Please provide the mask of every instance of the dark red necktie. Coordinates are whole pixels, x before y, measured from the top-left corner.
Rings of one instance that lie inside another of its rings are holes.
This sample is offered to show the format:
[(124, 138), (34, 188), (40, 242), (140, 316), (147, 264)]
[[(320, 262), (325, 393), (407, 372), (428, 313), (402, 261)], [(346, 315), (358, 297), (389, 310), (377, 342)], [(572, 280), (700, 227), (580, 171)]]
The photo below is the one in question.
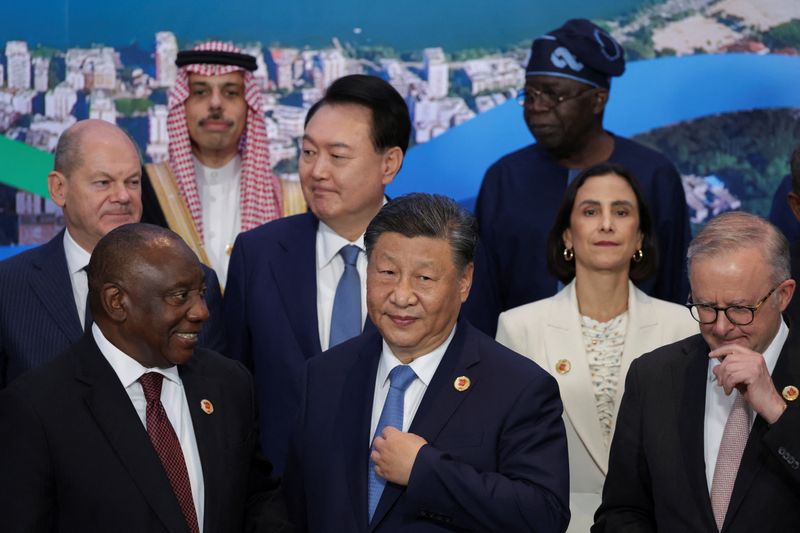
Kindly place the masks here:
[(151, 441), (159, 457), (176, 496), (191, 533), (199, 533), (198, 522), (186, 465), (179, 441), (165, 411), (164, 407), (160, 400), (163, 375), (156, 372), (147, 372), (139, 378), (144, 392), (147, 404), (146, 411), (146, 427)]

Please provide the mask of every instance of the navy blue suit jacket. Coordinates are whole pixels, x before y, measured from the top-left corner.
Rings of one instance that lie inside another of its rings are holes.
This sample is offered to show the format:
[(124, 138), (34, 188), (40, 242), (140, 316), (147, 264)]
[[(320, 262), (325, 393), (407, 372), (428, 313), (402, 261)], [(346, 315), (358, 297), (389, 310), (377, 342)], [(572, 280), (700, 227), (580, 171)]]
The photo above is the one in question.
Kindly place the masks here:
[[(0, 262), (0, 388), (5, 386), (21, 374), (40, 365), (58, 355), (80, 339), (83, 332), (75, 303), (63, 245), (64, 230), (46, 244)], [(224, 328), (222, 320), (222, 301), (218, 279), (213, 270), (204, 267), (207, 285), (206, 302), (211, 316), (204, 326), (199, 341), (200, 346), (224, 353)]]
[[(369, 526), (367, 506), (367, 480), (371, 418), (376, 373), (383, 343), (378, 331), (367, 332), (309, 361), (302, 407), (292, 442), (284, 480), (291, 518), (301, 531), (321, 532), (400, 531), (445, 531), (452, 530), (550, 532), (564, 531), (568, 521), (568, 457), (561, 402), (555, 380), (533, 362), (505, 348), (461, 319), (455, 334), (426, 391), (409, 430), (428, 440), (416, 458), (407, 488), (388, 482)], [(455, 390), (454, 380), (462, 375), (471, 379), (471, 386), (462, 392)]]
[(303, 370), (307, 359), (321, 353), (317, 316), (315, 243), (318, 221), (312, 214), (307, 213), (277, 220), (240, 234), (236, 239), (230, 261), (224, 301), (225, 318), (228, 346), (228, 355), (244, 363), (254, 375), (257, 401), (259, 405), (262, 448), (278, 474), (282, 471), (287, 449), (290, 426), (299, 405)]
[[(279, 474), (283, 470), (291, 425), (300, 404), (302, 381), (306, 361), (321, 353), (318, 327), (316, 275), (316, 234), (319, 222), (311, 212), (276, 220), (241, 234), (236, 239), (229, 266), (224, 302), (228, 355), (243, 362), (254, 375), (261, 419), (262, 448)], [(493, 336), (497, 321), (498, 306), (484, 250), (478, 247), (473, 288), (464, 307), (464, 314)], [(367, 332), (375, 328), (367, 317), (364, 328)]]
[[(4, 533), (88, 532), (143, 533), (189, 533), (186, 523), (167, 476), (142, 423), (118, 377), (97, 346), (91, 333), (87, 333), (69, 350), (0, 391), (0, 511)], [(251, 376), (241, 365), (209, 350), (196, 349), (193, 358), (178, 367), (189, 408), (204, 479), (204, 532), (225, 533), (240, 531), (287, 531), (286, 510), (275, 480), (269, 477), (269, 465), (257, 454), (257, 428)], [(201, 400), (211, 400), (215, 409), (209, 416), (200, 409)]]

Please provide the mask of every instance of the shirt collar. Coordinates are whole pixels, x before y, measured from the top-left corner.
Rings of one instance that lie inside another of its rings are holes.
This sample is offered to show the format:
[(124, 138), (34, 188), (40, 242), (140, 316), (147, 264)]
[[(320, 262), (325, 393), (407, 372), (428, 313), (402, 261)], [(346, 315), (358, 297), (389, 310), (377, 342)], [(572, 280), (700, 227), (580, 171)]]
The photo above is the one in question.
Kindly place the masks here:
[[(762, 355), (771, 376), (776, 365), (784, 344), (788, 336), (789, 330), (781, 316), (779, 330), (767, 348)], [(709, 360), (708, 373), (708, 381), (715, 382), (717, 378), (713, 371), (714, 368), (722, 362), (717, 358)]]
[(317, 268), (321, 269), (327, 266), (345, 245), (356, 245), (363, 251), (365, 250), (364, 243), (364, 234), (360, 235), (354, 242), (349, 241), (337, 233), (329, 226), (320, 220), (317, 234), (321, 245), (320, 252), (317, 256)]
[(112, 367), (124, 388), (126, 389), (134, 383), (144, 374), (148, 372), (156, 372), (161, 374), (167, 379), (173, 382), (179, 386), (183, 386), (176, 365), (165, 369), (157, 368), (149, 368), (145, 367), (131, 357), (120, 350), (109, 341), (103, 334), (95, 321), (92, 326), (92, 334), (97, 345), (103, 355)]
[[(430, 383), (446, 351), (454, 336), (456, 327), (455, 324), (446, 340), (440, 345), (432, 351), (414, 359), (409, 365), (414, 371), (416, 375), (424, 384), (427, 387)], [(382, 352), (377, 371), (377, 382), (378, 386), (384, 386), (392, 369), (399, 365), (403, 364), (394, 354), (384, 339)]]
[(222, 167), (216, 168), (208, 167), (204, 165), (193, 155), (193, 159), (197, 180), (207, 184), (219, 184), (232, 182), (236, 176), (241, 172), (241, 158), (238, 154)]
[(74, 274), (84, 269), (89, 263), (91, 256), (92, 255), (74, 241), (68, 230), (65, 229), (63, 243), (68, 269), (70, 274)]

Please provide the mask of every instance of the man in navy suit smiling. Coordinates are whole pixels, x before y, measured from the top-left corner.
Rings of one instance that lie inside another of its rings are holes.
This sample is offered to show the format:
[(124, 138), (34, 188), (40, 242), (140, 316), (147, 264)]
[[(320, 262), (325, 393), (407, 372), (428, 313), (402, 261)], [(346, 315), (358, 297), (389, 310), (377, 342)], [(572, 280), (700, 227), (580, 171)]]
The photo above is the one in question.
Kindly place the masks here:
[(297, 429), (292, 437), (285, 478), (290, 516), (301, 531), (487, 531), (555, 533), (564, 531), (569, 519), (567, 445), (556, 381), (531, 361), (501, 346), (459, 315), (472, 285), (477, 229), (475, 219), (445, 197), (413, 193), (388, 202), (368, 226), (364, 240), (367, 251), (367, 308), (376, 328), (309, 360)]

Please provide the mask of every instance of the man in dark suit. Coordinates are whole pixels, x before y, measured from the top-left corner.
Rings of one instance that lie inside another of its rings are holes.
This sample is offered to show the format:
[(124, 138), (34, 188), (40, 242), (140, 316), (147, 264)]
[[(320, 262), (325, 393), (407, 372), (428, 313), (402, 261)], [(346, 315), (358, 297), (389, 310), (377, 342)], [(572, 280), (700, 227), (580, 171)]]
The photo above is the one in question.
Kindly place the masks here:
[[(286, 455), (290, 425), (299, 405), (302, 372), (307, 359), (317, 355), (345, 337), (359, 334), (364, 327), (370, 328), (365, 302), (366, 257), (364, 252), (363, 235), (368, 223), (384, 203), (384, 190), (399, 171), (408, 142), (411, 127), (407, 106), (397, 91), (383, 79), (355, 74), (339, 79), (329, 87), (324, 97), (308, 111), (299, 166), (301, 185), (311, 212), (278, 220), (237, 236), (231, 259), (224, 303), (229, 355), (245, 363), (254, 375), (260, 411), (263, 449), (280, 473)], [(340, 250), (346, 247), (355, 252), (353, 295), (348, 301), (355, 325), (343, 334), (335, 335), (333, 311), (338, 286), (347, 271), (352, 272)]]
[(209, 313), (202, 296), (205, 289), (204, 275), (197, 257), (175, 233), (153, 225), (128, 224), (111, 231), (96, 246), (89, 265), (89, 299), (95, 323), (66, 353), (22, 377), (0, 393), (0, 513), (5, 532), (191, 532), (278, 531), (287, 526), (285, 508), (268, 463), (258, 456), (257, 424), (251, 377), (243, 366), (214, 352), (197, 347), (199, 332)]
[[(45, 244), (0, 263), (0, 389), (25, 372), (40, 365), (65, 350), (80, 338), (91, 319), (88, 315), (86, 302), (87, 286), (85, 268), (95, 245), (102, 236), (119, 225), (139, 221), (142, 212), (141, 195), (141, 171), (138, 149), (125, 133), (116, 126), (100, 120), (85, 120), (77, 123), (63, 133), (56, 149), (54, 169), (48, 176), (48, 185), (52, 200), (63, 209), (66, 229)], [(221, 319), (222, 301), (216, 273), (205, 268), (207, 289), (206, 300), (213, 318), (204, 326), (200, 344), (222, 352), (224, 347), (224, 332)]]
[[(365, 295), (366, 257), (362, 238), (367, 225), (385, 202), (384, 190), (400, 170), (412, 128), (404, 98), (387, 82), (374, 76), (352, 75), (336, 80), (307, 114), (299, 165), (300, 182), (310, 212), (280, 219), (239, 235), (232, 252), (224, 301), (228, 354), (245, 363), (254, 375), (260, 410), (263, 449), (274, 462), (277, 473), (282, 471), (287, 449), (290, 427), (299, 406), (303, 371), (306, 361), (342, 341), (373, 327), (367, 316)], [(498, 312), (491, 286), (481, 283), (469, 303), (470, 317), (481, 329), (495, 331)], [(341, 287), (349, 278), (353, 291), (344, 301), (348, 306), (338, 304)], [(339, 328), (341, 315), (335, 309), (341, 309), (352, 317), (352, 327)], [(478, 279), (490, 281), (487, 262), (480, 262)], [(348, 249), (354, 254), (349, 268), (344, 253)]]
[(693, 316), (700, 324), (700, 334), (661, 348), (634, 361), (629, 370), (611, 449), (608, 475), (592, 532), (700, 532), (749, 533), (757, 531), (794, 531), (800, 523), (800, 406), (797, 402), (800, 370), (797, 354), (800, 343), (797, 332), (788, 329), (781, 316), (797, 285), (790, 277), (788, 244), (780, 232), (765, 220), (747, 213), (731, 212), (720, 215), (707, 224), (689, 246), (688, 261)]
[(458, 316), (471, 288), (477, 231), (475, 219), (445, 197), (413, 193), (388, 202), (369, 225), (364, 238), (368, 256), (367, 293), (369, 315), (376, 328), (309, 361), (298, 427), (292, 439), (285, 478), (291, 517), (302, 531), (444, 531), (448, 530), (562, 532), (568, 523), (568, 472), (565, 430), (559, 414), (563, 411), (555, 380), (533, 362), (505, 348)]

